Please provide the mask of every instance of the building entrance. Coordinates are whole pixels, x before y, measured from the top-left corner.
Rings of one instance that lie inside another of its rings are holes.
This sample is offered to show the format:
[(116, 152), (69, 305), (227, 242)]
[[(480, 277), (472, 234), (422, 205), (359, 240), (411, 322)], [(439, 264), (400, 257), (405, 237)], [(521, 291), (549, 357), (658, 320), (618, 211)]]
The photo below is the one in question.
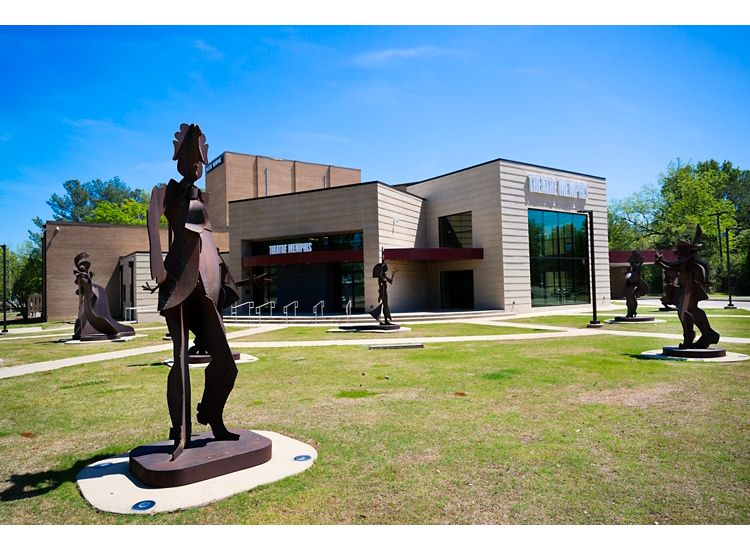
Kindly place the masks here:
[(244, 300), (252, 300), (257, 305), (273, 301), (277, 304), (277, 310), (294, 301), (298, 302), (300, 311), (311, 312), (313, 307), (322, 300), (325, 304), (325, 312), (343, 312), (349, 300), (353, 311), (364, 312), (364, 274), (363, 263), (334, 263), (304, 264), (254, 267), (252, 271), (254, 278), (266, 274), (247, 294)]
[(441, 293), (441, 308), (474, 309), (474, 293), (473, 270), (461, 270), (459, 271), (444, 271), (440, 273)]

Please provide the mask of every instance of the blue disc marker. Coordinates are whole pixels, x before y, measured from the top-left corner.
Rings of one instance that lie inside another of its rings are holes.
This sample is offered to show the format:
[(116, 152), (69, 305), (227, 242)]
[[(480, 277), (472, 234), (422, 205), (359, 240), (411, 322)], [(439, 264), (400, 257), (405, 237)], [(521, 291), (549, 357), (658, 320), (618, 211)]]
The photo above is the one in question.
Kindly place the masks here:
[(294, 457), (294, 461), (304, 461), (311, 460), (312, 457), (309, 455), (299, 455)]
[(152, 500), (145, 500), (135, 503), (131, 508), (132, 510), (143, 511), (148, 510), (155, 506), (156, 502)]
[(112, 465), (114, 463), (108, 462), (105, 462), (101, 463), (91, 466), (93, 468), (104, 468)]

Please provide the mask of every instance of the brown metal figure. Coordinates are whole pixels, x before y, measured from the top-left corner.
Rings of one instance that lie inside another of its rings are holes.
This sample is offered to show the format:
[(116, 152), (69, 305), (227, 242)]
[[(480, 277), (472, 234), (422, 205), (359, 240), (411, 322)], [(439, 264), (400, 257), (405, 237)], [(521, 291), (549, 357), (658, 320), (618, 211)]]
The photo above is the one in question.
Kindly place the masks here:
[(663, 277), (664, 281), (663, 290), (663, 295), (660, 300), (663, 306), (663, 310), (668, 311), (675, 311), (675, 308), (669, 307), (673, 305), (676, 306), (677, 304), (676, 296), (679, 283), (677, 270), (671, 269), (663, 269)]
[[(656, 264), (661, 266), (665, 270), (675, 270), (678, 274), (679, 284), (676, 288), (674, 301), (678, 308), (678, 315), (682, 324), (684, 341), (678, 346), (683, 349), (705, 349), (719, 341), (720, 335), (712, 329), (704, 311), (697, 306), (699, 302), (708, 298), (704, 288), (708, 283), (708, 265), (697, 257), (698, 250), (703, 246), (699, 242), (702, 236), (702, 229), (698, 223), (693, 243), (682, 238), (677, 242), (675, 251), (677, 258), (675, 262), (666, 262), (658, 252), (656, 256)], [(697, 326), (701, 333), (700, 338), (696, 342), (694, 326)]]
[[(375, 265), (373, 269), (373, 277), (378, 279), (378, 298), (379, 302), (377, 306), (370, 311), (370, 315), (382, 325), (393, 325), (388, 302), (387, 285), (393, 283), (396, 272), (395, 270), (390, 278), (387, 276), (388, 266), (384, 261)], [(381, 312), (384, 320), (380, 321)]]
[[(210, 424), (215, 440), (236, 440), (239, 436), (228, 431), (223, 422), (223, 410), (236, 378), (237, 369), (227, 342), (219, 309), (225, 303), (228, 288), (236, 295), (233, 282), (217, 251), (208, 214), (208, 195), (195, 186), (207, 161), (207, 146), (205, 137), (198, 125), (181, 124), (180, 129), (175, 135), (173, 160), (177, 160), (177, 170), (184, 177), (178, 182), (172, 179), (168, 184), (154, 187), (147, 217), (150, 246), (151, 274), (156, 281), (159, 294), (158, 309), (165, 318), (174, 346), (174, 360), (167, 381), (167, 401), (172, 424), (169, 437), (175, 441), (172, 461), (177, 458), (190, 440), (191, 430), (190, 384), (188, 362), (189, 330), (193, 331), (200, 344), (210, 353), (211, 361), (205, 370), (205, 386), (201, 401), (197, 406), (196, 419), (200, 424)], [(174, 235), (167, 257), (162, 261), (159, 222), (163, 213)]]
[(648, 293), (649, 287), (642, 277), (642, 270), (644, 259), (638, 252), (633, 250), (629, 259), (630, 268), (625, 281), (625, 288), (627, 311), (626, 318), (635, 318), (637, 314), (638, 298)]
[(135, 331), (132, 327), (118, 323), (111, 317), (106, 290), (92, 281), (94, 274), (90, 269), (91, 263), (84, 260), (90, 256), (86, 252), (82, 252), (74, 258), (75, 271), (74, 269), (75, 282), (78, 287), (76, 293), (79, 297), (79, 310), (78, 317), (75, 323), (73, 339), (84, 341), (106, 340), (135, 335)]

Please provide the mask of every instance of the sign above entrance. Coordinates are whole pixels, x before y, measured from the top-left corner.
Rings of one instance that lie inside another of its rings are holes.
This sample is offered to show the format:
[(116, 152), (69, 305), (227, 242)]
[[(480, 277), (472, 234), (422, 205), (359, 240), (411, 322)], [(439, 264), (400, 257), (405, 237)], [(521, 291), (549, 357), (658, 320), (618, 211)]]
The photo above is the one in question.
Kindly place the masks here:
[(588, 187), (585, 183), (564, 179), (531, 174), (527, 176), (529, 192), (578, 199), (588, 199)]
[(299, 253), (312, 252), (312, 242), (304, 242), (302, 243), (293, 243), (273, 245), (269, 245), (269, 254), (272, 255), (292, 253)]

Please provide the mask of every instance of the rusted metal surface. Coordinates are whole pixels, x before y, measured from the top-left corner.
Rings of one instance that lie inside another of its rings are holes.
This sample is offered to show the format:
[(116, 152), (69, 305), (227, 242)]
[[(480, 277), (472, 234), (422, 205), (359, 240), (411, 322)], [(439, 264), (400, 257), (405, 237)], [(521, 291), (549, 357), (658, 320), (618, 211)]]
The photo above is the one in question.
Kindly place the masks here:
[[(388, 302), (388, 284), (392, 284), (396, 271), (389, 278), (387, 274), (388, 267), (384, 260), (373, 267), (373, 277), (378, 279), (378, 305), (370, 311), (370, 315), (382, 325), (397, 326), (393, 324)], [(383, 321), (379, 321), (382, 313)]]
[[(705, 288), (709, 285), (709, 265), (698, 257), (698, 253), (701, 247), (702, 229), (698, 223), (693, 242), (680, 238), (675, 247), (676, 258), (674, 262), (665, 261), (661, 255), (657, 254), (655, 263), (667, 271), (677, 275), (668, 291), (671, 297), (667, 302), (677, 305), (677, 310), (683, 329), (683, 341), (678, 347), (682, 349), (706, 349), (711, 345), (719, 342), (720, 334), (712, 329), (704, 311), (697, 306), (699, 302), (708, 298)], [(695, 342), (695, 326), (702, 332), (700, 338)]]
[[(167, 400), (171, 421), (170, 438), (175, 441), (171, 459), (175, 461), (190, 444), (192, 418), (188, 357), (189, 332), (195, 333), (197, 346), (213, 358), (205, 370), (205, 386), (196, 417), (198, 423), (210, 425), (216, 440), (238, 440), (238, 435), (228, 431), (223, 422), (223, 411), (237, 375), (237, 368), (227, 342), (220, 311), (237, 299), (238, 294), (235, 283), (220, 256), (213, 238), (208, 211), (208, 195), (195, 185), (207, 163), (208, 145), (200, 127), (194, 124), (183, 124), (175, 135), (173, 160), (177, 160), (177, 170), (183, 176), (180, 181), (170, 180), (168, 184), (154, 187), (149, 207), (147, 224), (151, 249), (151, 272), (157, 284), (149, 290), (159, 292), (158, 309), (165, 318), (174, 345), (174, 360), (167, 381)], [(171, 242), (166, 258), (162, 261), (158, 223), (163, 213), (169, 224)]]
[(75, 324), (73, 339), (84, 341), (109, 340), (136, 335), (133, 327), (121, 324), (113, 319), (110, 312), (106, 290), (93, 282), (94, 272), (90, 270), (91, 262), (85, 260), (90, 257), (86, 252), (82, 252), (75, 257), (74, 262), (75, 267), (74, 272), (77, 288), (76, 293), (79, 297), (79, 308), (78, 317)]

